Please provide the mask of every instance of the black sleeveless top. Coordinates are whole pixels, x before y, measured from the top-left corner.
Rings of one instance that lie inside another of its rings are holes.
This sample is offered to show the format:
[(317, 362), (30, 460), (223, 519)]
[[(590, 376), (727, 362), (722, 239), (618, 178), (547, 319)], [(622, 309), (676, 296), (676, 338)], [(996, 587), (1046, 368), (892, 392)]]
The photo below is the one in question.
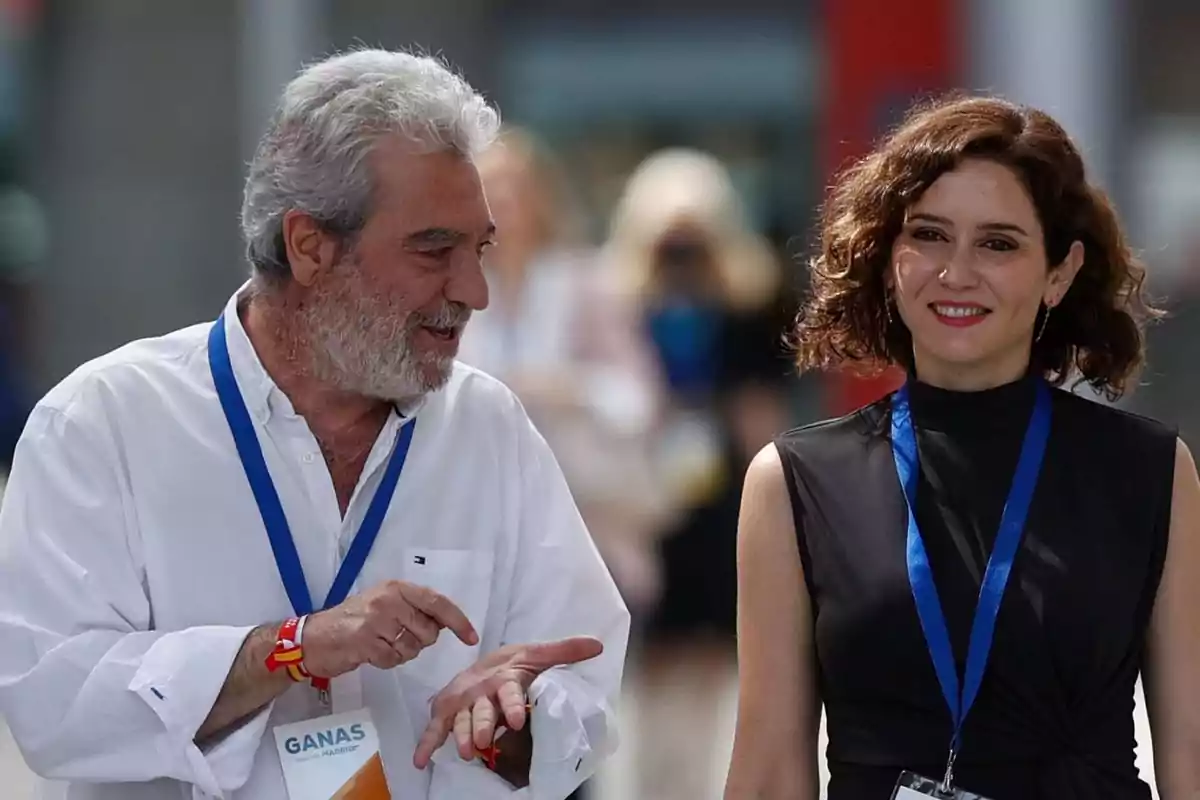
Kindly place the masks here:
[[(1060, 391), (1054, 391), (1050, 439), (1023, 538), (999, 613), (991, 656), (977, 699), (965, 723), (956, 772), (958, 786), (996, 800), (1148, 800), (1151, 794), (1134, 767), (1133, 696), (1150, 616), (1164, 562), (1169, 526), (1176, 434), (1158, 423)], [(902, 768), (940, 779), (946, 760), (952, 725), (916, 613), (905, 564), (906, 511), (890, 448), (890, 397), (846, 417), (788, 432), (776, 440), (789, 486), (806, 583), (812, 600), (819, 687), (827, 716), (829, 777), (828, 800), (887, 800)], [(916, 511), (961, 676), (977, 598), (1034, 400), (1032, 378), (982, 392), (949, 392), (913, 381), (909, 393), (921, 460)]]

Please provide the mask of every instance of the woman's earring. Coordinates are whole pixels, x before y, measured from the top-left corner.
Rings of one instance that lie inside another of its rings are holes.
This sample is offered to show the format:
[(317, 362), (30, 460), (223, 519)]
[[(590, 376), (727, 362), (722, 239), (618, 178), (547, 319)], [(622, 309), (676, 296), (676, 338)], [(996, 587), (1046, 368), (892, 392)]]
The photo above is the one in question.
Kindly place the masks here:
[(887, 322), (889, 327), (894, 323), (894, 321), (891, 309), (892, 301), (889, 296), (885, 296), (885, 313)]
[(1047, 303), (1045, 305), (1045, 309), (1040, 327), (1034, 341), (1039, 343), (1045, 332), (1046, 328), (1053, 306)]

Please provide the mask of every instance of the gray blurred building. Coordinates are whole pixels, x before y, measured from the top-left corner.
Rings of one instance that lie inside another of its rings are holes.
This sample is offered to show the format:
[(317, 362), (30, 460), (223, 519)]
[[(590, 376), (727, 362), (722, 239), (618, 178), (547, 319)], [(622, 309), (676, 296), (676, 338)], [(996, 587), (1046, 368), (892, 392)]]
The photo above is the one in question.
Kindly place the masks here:
[[(209, 318), (244, 275), (237, 229), (242, 168), (277, 91), (304, 60), (354, 43), (395, 47), (417, 44), (447, 57), (501, 104), (508, 119), (533, 125), (568, 157), (599, 223), (626, 172), (649, 147), (681, 143), (703, 146), (729, 159), (764, 228), (803, 247), (824, 180), (818, 151), (821, 103), (825, 56), (819, 4), (812, 0), (781, 5), (773, 0), (574, 0), (407, 0), (174, 0), (7, 0), (1, 4), (39, 14), (35, 40), (21, 66), (6, 65), (0, 86), (22, 86), (24, 168), (50, 223), (50, 251), (39, 277), (35, 385), (44, 388), (82, 361), (129, 339)], [(1178, 296), (1177, 317), (1155, 332), (1152, 384), (1133, 405), (1184, 421), (1195, 381), (1183, 335), (1195, 326), (1188, 293), (1198, 244), (1191, 235), (1200, 212), (1200, 193), (1186, 176), (1200, 174), (1200, 84), (1192, 79), (1199, 65), (1200, 6), (1186, 0), (1061, 0), (961, 0), (963, 83), (1045, 106), (1062, 117), (1082, 144), (1094, 172), (1116, 196), (1155, 269), (1153, 288)], [(870, 26), (870, 3), (891, 0), (855, 0)], [(1184, 424), (1200, 437), (1200, 421)]]

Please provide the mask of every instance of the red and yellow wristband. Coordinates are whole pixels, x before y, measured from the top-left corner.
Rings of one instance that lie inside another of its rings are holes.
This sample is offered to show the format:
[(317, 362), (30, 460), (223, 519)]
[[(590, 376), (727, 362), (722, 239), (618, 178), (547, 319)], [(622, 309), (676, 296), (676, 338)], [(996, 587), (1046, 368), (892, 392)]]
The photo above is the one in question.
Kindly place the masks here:
[(496, 764), (501, 751), (497, 744), (494, 741), (493, 744), (481, 750), (477, 750), (477, 756), (489, 770), (494, 772), (496, 768)]
[(315, 689), (321, 692), (328, 692), (330, 679), (312, 675), (304, 666), (303, 630), (307, 615), (288, 619), (280, 626), (275, 646), (264, 662), (271, 673), (283, 667), (294, 682), (310, 681)]

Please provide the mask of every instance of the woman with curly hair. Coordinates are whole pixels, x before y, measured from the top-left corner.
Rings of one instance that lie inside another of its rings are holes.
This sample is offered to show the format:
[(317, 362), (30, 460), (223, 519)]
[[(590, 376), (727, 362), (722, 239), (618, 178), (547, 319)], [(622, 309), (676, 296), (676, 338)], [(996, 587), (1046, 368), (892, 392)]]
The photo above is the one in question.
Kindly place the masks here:
[(1131, 253), (1110, 202), (1088, 181), (1080, 155), (1063, 129), (1043, 112), (990, 98), (952, 98), (918, 109), (871, 154), (842, 174), (824, 210), (810, 293), (793, 331), (800, 369), (899, 365), (909, 376), (900, 391), (843, 418), (789, 431), (761, 451), (747, 472), (738, 536), (739, 718), (727, 800), (818, 798), (817, 733), (822, 706), (828, 716), (829, 800), (948, 797), (1000, 800), (1150, 798), (1134, 761), (1133, 695), (1138, 674), (1144, 673), (1160, 797), (1194, 797), (1200, 790), (1200, 576), (1200, 484), (1191, 454), (1172, 429), (1057, 388), (1080, 380), (1115, 399), (1127, 390), (1143, 360), (1142, 322), (1158, 314), (1142, 299), (1143, 268)]

